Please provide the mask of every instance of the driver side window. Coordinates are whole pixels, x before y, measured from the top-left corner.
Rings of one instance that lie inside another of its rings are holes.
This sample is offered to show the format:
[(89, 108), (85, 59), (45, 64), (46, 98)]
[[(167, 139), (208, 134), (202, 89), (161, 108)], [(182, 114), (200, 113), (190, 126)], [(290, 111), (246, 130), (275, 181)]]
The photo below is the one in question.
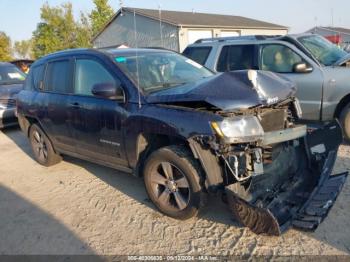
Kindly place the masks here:
[(288, 47), (283, 45), (279, 45), (275, 44), (276, 45), (267, 45), (263, 46), (262, 50), (261, 63), (261, 69), (266, 71), (270, 71), (278, 73), (293, 73), (295, 65), (305, 62), (301, 57)]
[(74, 90), (74, 94), (85, 95), (92, 96), (92, 89), (95, 84), (110, 83), (115, 84), (115, 80), (113, 76), (108, 72), (106, 68), (96, 61), (89, 59), (77, 59), (75, 67), (75, 76), (74, 83), (75, 81)]

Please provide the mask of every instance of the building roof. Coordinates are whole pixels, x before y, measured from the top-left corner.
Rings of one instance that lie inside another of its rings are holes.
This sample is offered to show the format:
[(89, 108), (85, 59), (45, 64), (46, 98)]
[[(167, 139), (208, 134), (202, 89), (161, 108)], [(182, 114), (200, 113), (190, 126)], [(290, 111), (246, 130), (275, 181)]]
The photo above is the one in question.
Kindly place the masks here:
[[(200, 27), (216, 27), (220, 28), (224, 27), (229, 28), (260, 29), (277, 29), (288, 30), (288, 27), (271, 23), (248, 18), (240, 16), (223, 15), (206, 13), (188, 12), (161, 10), (161, 18), (163, 22), (177, 26)], [(128, 7), (124, 7), (118, 11), (115, 15), (105, 26), (94, 38), (93, 40), (105, 30), (105, 28), (117, 18), (121, 12), (121, 10), (133, 13), (134, 12), (139, 15), (147, 17), (156, 20), (160, 21), (160, 15), (159, 10), (134, 8)]]
[[(227, 27), (250, 28), (264, 28), (285, 29), (289, 29), (283, 26), (261, 21), (239, 16), (224, 15), (203, 13), (161, 10), (161, 17), (163, 21), (180, 26), (208, 26), (212, 27), (216, 26), (221, 27)], [(130, 8), (127, 7), (122, 9), (130, 12), (134, 12), (134, 9), (137, 14), (146, 16), (154, 19), (159, 20), (159, 10), (148, 9)]]
[(345, 34), (350, 35), (350, 29), (346, 28), (338, 27), (315, 27), (311, 29), (307, 32), (314, 32), (318, 30), (319, 29), (328, 31), (334, 33)]

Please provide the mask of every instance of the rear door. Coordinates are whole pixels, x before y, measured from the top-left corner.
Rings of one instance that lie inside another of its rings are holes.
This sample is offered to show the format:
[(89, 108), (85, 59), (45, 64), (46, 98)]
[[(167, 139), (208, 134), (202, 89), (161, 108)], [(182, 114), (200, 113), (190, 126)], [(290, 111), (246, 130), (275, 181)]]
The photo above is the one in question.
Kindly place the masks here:
[(37, 95), (41, 97), (35, 100), (41, 101), (40, 110), (38, 116), (42, 123), (44, 129), (55, 144), (55, 147), (61, 150), (73, 152), (75, 151), (75, 138), (71, 130), (70, 97), (73, 91), (72, 80), (72, 60), (64, 58), (48, 62), (45, 69), (45, 74), (44, 85), (40, 78), (34, 80), (41, 91)]
[(77, 152), (82, 155), (89, 158), (118, 165), (126, 166), (127, 162), (125, 158), (124, 146), (121, 127), (123, 119), (127, 118), (127, 113), (124, 108), (124, 104), (120, 104), (114, 100), (107, 99), (96, 97), (91, 92), (94, 85), (104, 83), (115, 83), (119, 80), (108, 66), (101, 60), (92, 56), (75, 56), (74, 95), (71, 100), (74, 111), (72, 118), (72, 127), (77, 143)]
[[(322, 88), (324, 81), (324, 75), (317, 65), (310, 59), (300, 51), (286, 45), (275, 43), (265, 44), (261, 45), (260, 54), (260, 69), (263, 70), (279, 73), (293, 81), (297, 84), (297, 98), (299, 99), (303, 115), (303, 119), (308, 120), (319, 120), (322, 100)], [(313, 68), (313, 71), (308, 73), (298, 73), (294, 71), (294, 66), (299, 63), (305, 63)]]

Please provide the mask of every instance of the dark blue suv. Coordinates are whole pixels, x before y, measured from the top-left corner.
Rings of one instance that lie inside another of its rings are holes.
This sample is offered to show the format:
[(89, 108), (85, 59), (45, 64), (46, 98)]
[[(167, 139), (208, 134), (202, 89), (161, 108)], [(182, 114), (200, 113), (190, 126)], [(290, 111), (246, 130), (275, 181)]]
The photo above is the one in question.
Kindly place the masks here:
[(83, 49), (59, 52), (40, 59), (33, 64), (26, 80), (24, 90), (18, 95), (17, 108), (19, 122), (22, 129), (29, 138), (35, 157), (40, 164), (48, 166), (58, 163), (63, 155), (70, 155), (143, 177), (148, 195), (153, 202), (163, 213), (178, 219), (186, 219), (196, 215), (203, 204), (207, 193), (223, 191), (237, 221), (257, 232), (278, 235), (292, 223), (296, 227), (312, 230), (316, 228), (331, 208), (345, 181), (347, 173), (330, 176), (339, 145), (342, 141), (342, 134), (337, 122), (331, 123), (318, 131), (308, 132), (306, 126), (296, 124), (301, 114), (299, 104), (293, 97), (296, 91), (293, 83), (270, 72), (248, 71), (229, 72), (216, 75), (196, 62), (170, 51), (154, 49), (88, 50)]

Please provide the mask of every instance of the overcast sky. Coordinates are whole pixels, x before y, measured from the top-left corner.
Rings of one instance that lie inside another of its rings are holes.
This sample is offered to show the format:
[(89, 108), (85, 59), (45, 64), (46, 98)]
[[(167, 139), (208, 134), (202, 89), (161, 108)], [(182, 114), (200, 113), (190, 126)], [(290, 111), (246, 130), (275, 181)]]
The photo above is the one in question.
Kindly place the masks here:
[[(303, 32), (317, 25), (322, 26), (327, 26), (332, 25), (332, 12), (333, 14), (333, 25), (337, 26), (350, 28), (350, 0), (295, 0), (291, 1), (275, 0), (247, 0), (243, 1), (239, 0), (169, 0), (123, 0), (125, 6), (144, 8), (157, 9), (160, 3), (162, 9), (184, 11), (192, 11), (199, 12), (223, 14), (244, 16), (278, 24), (290, 27), (290, 32), (295, 33)], [(40, 8), (46, 1), (51, 5), (58, 5), (68, 1), (60, 0), (0, 0), (0, 31), (5, 31), (14, 40), (20, 40), (30, 38), (37, 24), (40, 20)], [(72, 0), (73, 6), (76, 17), (81, 12), (88, 12), (93, 8), (92, 0)], [(119, 0), (109, 0), (115, 10), (119, 9)]]

